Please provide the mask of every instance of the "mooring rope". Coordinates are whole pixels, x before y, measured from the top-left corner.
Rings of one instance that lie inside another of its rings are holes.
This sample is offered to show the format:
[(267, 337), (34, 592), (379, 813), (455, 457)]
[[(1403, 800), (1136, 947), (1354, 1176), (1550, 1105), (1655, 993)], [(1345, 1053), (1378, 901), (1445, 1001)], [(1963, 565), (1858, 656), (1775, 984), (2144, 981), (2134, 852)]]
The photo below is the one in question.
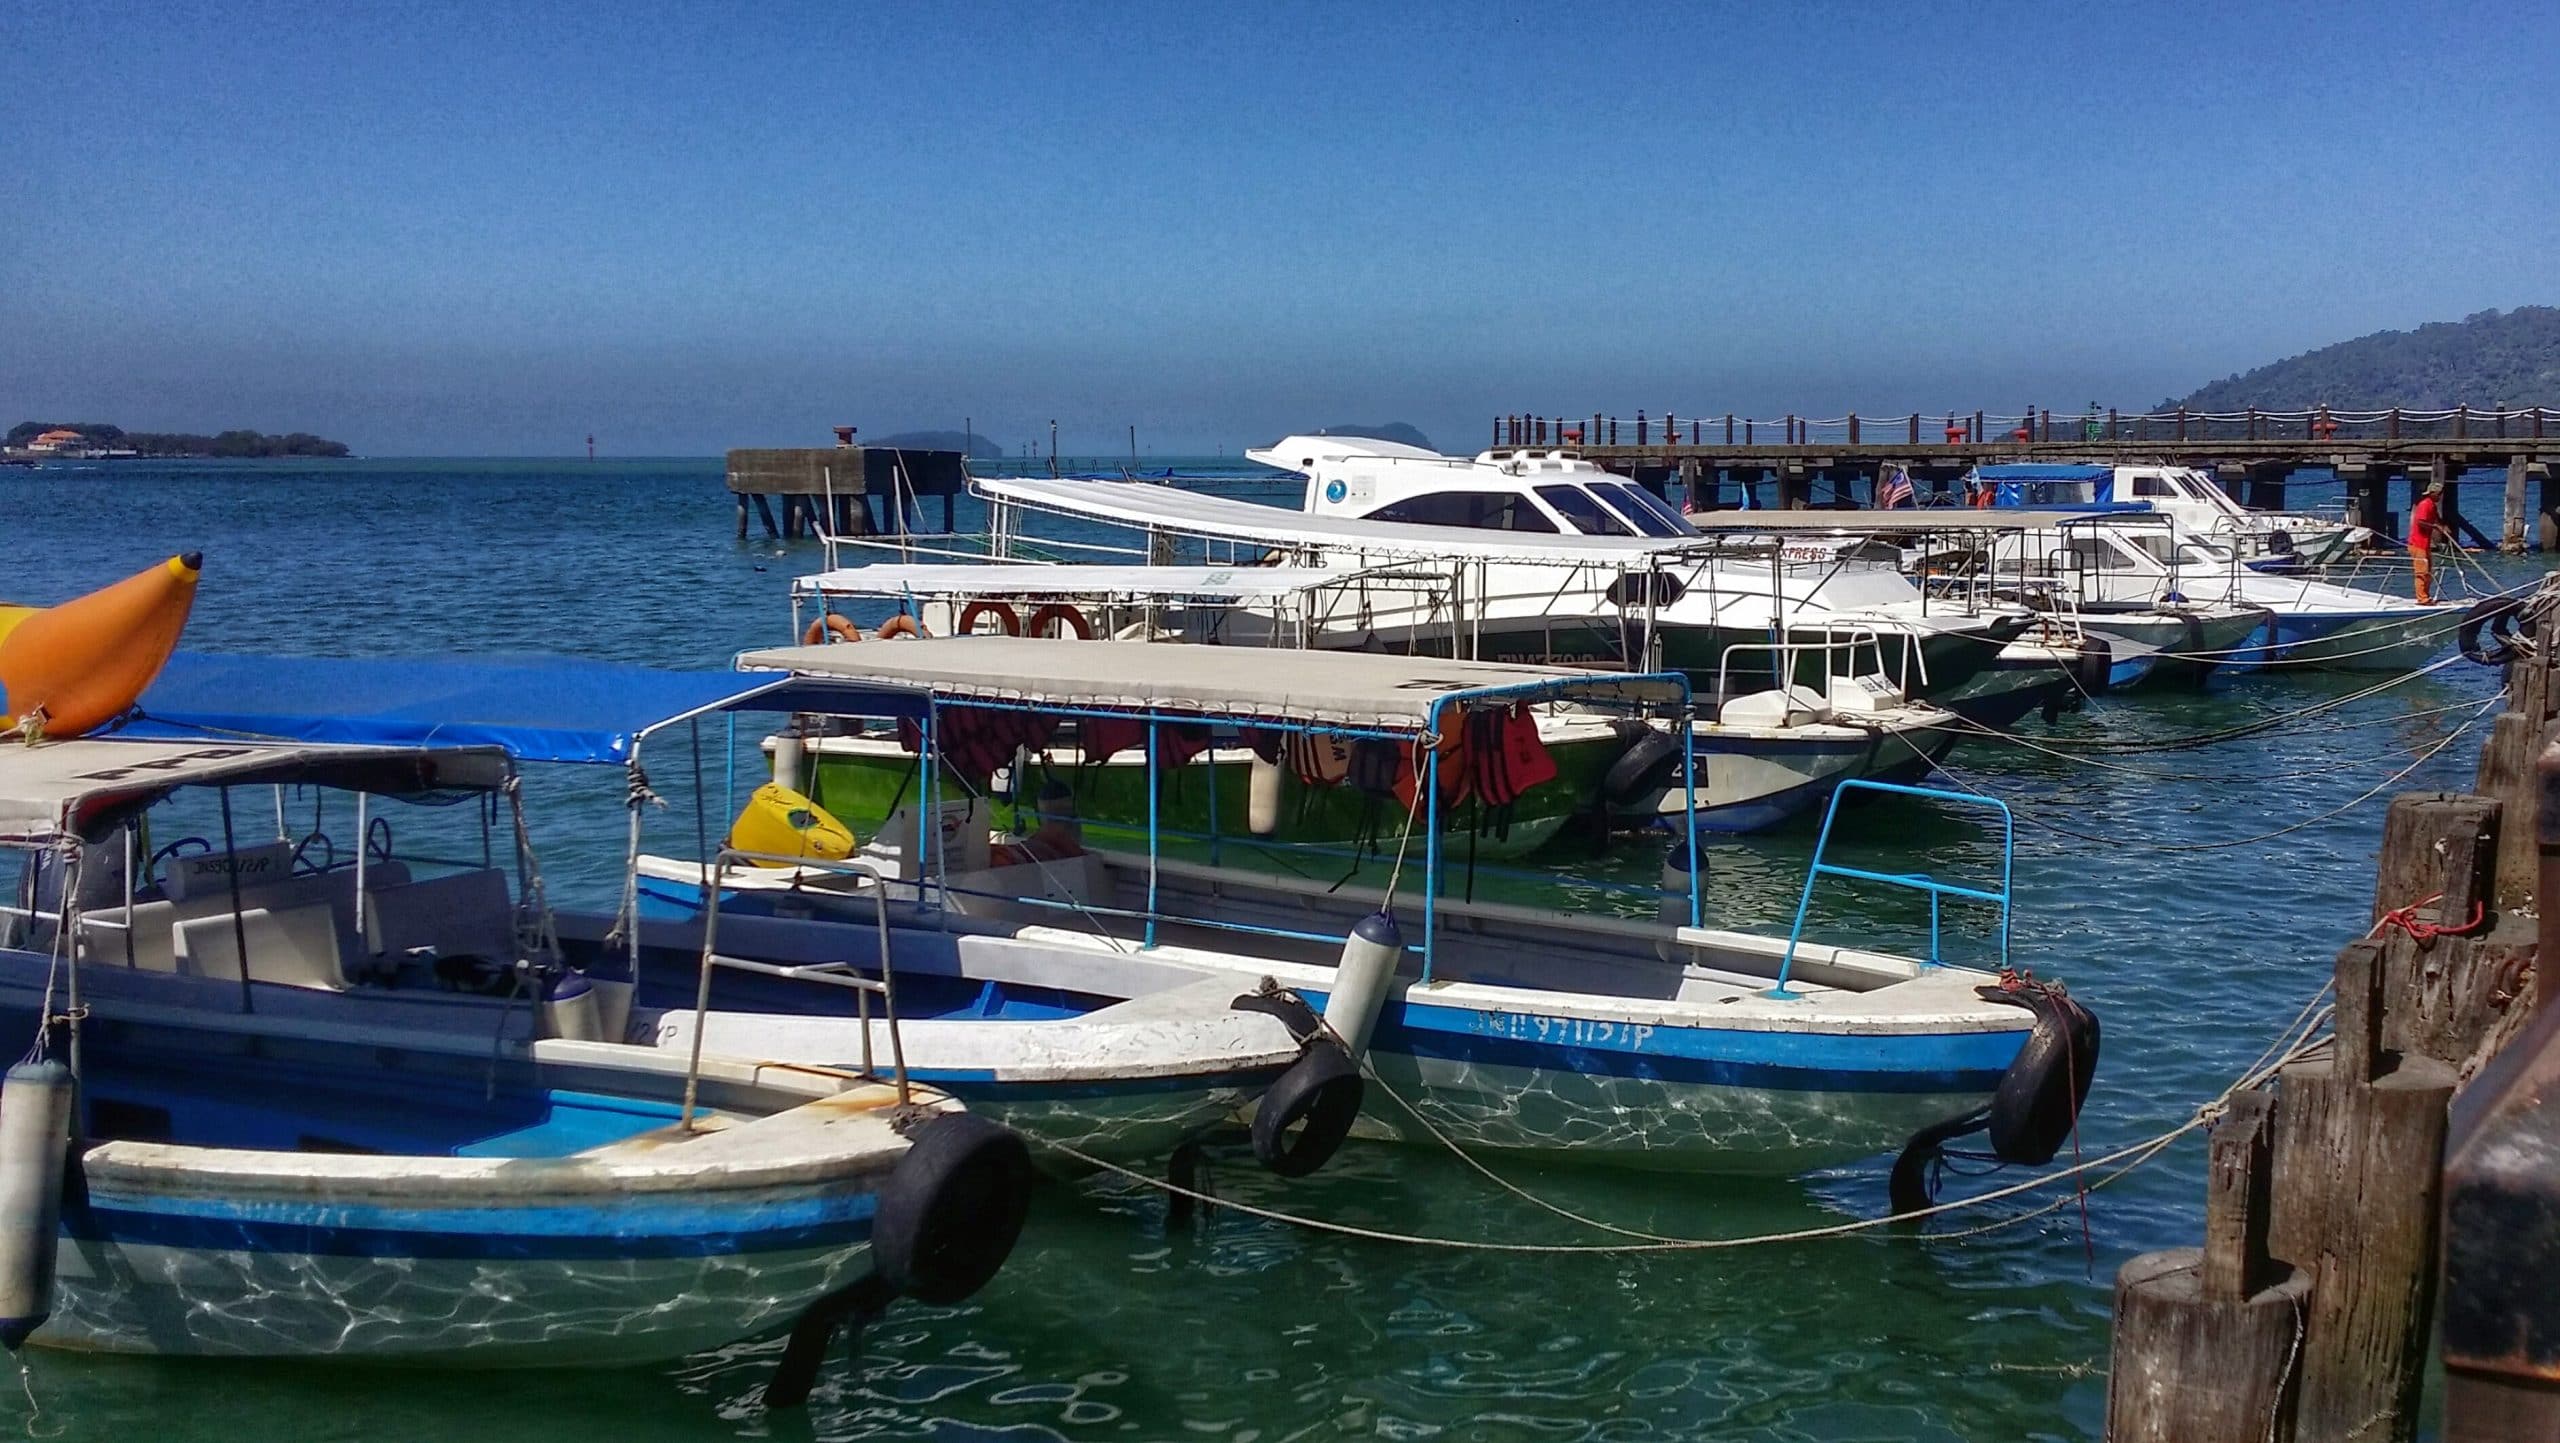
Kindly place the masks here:
[[(1969, 1209), (2069, 1180), (2099, 1169), (2111, 1169), (2099, 1183), (2083, 1186), (2081, 1193), (2117, 1179), (2166, 1150), (2169, 1144), (2222, 1116), (2232, 1097), (2263, 1083), (2281, 1068), (2328, 1045), (2303, 1036), (2284, 1049), (2271, 1065), (2262, 1059), (2172, 1128), (2111, 1152), (1978, 1195), (1905, 1212), (1807, 1228), (1729, 1238), (1673, 1238), (1617, 1227), (1547, 1203), (1504, 1181), (1505, 1188), (1551, 1211), (1598, 1229), (1638, 1239), (1620, 1243), (1528, 1243), (1414, 1234), (1323, 1219), (1223, 1198), (1111, 1162), (1054, 1139), (1034, 1137), (1034, 1142), (1088, 1167), (1209, 1207), (1226, 1209), (1284, 1225), (1370, 1241), (1475, 1252), (1536, 1255), (1611, 1255), (1712, 1251), (1838, 1238)], [(1967, 1237), (2012, 1226), (2072, 1202), (2077, 1193), (2055, 1203), (1946, 1237)], [(2296, 1036), (2293, 1023), (2277, 1042)], [(1374, 1078), (1375, 1070), (1363, 1059), (1363, 1073)], [(2305, 1032), (2321, 1024), (2316, 1014)]]
[[(2251, 845), (2280, 838), (2340, 815), (2376, 797), (2423, 766), (2478, 724), (2489, 708), (2499, 705), (2504, 697), (2495, 695), (2475, 704), (2475, 715), (2429, 747), (2410, 763), (2343, 804), (2275, 830), (2251, 837), (2201, 843), (2169, 843), (2134, 840), (2086, 833), (2052, 823), (1971, 780), (1939, 759), (1934, 766), (1970, 793), (2006, 804), (2018, 817), (2043, 830), (2089, 843), (2169, 853), (2204, 852)], [(1906, 738), (1898, 738), (1917, 755), (1926, 755)]]

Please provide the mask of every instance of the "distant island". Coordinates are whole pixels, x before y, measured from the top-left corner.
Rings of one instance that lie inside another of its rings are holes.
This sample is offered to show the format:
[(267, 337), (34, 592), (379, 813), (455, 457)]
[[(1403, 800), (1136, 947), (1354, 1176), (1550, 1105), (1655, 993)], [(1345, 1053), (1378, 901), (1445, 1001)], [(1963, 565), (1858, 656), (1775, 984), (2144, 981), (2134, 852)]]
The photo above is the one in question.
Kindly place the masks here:
[(2248, 409), (2301, 410), (2323, 405), (2343, 410), (2446, 409), (2459, 405), (2490, 407), (2560, 406), (2560, 307), (2527, 306), (2506, 311), (2484, 310), (2456, 322), (2431, 323), (2409, 331), (2385, 330), (2311, 351), (2206, 385), (2186, 397), (2166, 399), (2157, 409), (2230, 412)]
[(0, 448), (16, 456), (199, 458), (346, 457), (350, 450), (345, 444), (302, 432), (273, 435), (250, 430), (228, 430), (215, 434), (129, 432), (107, 423), (68, 423), (28, 421), (12, 427), (0, 441)]
[(1409, 423), (1396, 422), (1380, 424), (1338, 424), (1323, 428), (1318, 434), (1359, 437), (1402, 443), (1428, 450), (1436, 450), (1425, 434)]
[(1003, 459), (1006, 454), (1002, 447), (984, 435), (942, 430), (925, 430), (898, 433), (874, 438), (856, 437), (859, 445), (920, 450), (961, 451), (975, 459)]

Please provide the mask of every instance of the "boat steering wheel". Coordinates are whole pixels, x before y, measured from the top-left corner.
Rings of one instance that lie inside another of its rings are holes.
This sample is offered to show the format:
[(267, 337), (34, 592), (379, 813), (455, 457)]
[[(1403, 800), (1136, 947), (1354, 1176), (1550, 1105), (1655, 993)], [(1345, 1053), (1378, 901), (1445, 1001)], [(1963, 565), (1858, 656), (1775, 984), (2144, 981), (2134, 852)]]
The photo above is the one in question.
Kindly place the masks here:
[(213, 849), (208, 839), (197, 836), (186, 836), (171, 842), (153, 852), (146, 862), (145, 873), (155, 872), (162, 861), (180, 854), (192, 846), (195, 855), (210, 854)]
[[(291, 856), (291, 870), (298, 875), (311, 875), (331, 870), (336, 864), (334, 840), (323, 831), (315, 829), (300, 839)], [(306, 855), (315, 844), (325, 849), (325, 860), (314, 866), (306, 860)]]

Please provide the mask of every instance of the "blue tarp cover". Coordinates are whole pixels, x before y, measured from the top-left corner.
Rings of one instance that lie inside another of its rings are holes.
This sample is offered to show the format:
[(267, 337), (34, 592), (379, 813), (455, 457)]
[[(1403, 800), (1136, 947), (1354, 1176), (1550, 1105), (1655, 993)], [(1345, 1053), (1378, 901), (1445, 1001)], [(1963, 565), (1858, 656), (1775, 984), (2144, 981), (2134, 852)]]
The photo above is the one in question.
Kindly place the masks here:
[(1974, 469), (1976, 477), (1983, 480), (2006, 482), (2045, 481), (2112, 481), (2113, 466), (2097, 464), (2023, 463), (1981, 464)]
[(495, 746), (521, 762), (620, 763), (629, 760), (638, 736), (665, 722), (705, 712), (823, 710), (852, 715), (919, 715), (920, 700), (894, 689), (758, 672), (668, 670), (582, 659), (535, 657), (337, 659), (178, 652), (142, 698), (139, 716), (117, 729), (121, 735), (158, 738), (253, 737), (336, 743), (409, 746)]

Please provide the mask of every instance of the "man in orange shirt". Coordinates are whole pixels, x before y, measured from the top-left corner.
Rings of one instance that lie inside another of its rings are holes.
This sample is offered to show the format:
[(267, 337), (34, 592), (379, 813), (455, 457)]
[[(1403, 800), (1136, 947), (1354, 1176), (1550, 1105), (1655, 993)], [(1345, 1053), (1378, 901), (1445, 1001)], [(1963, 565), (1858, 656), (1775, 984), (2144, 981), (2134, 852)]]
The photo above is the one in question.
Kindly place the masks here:
[(2442, 482), (2429, 482), (2423, 495), (2413, 506), (2407, 543), (2411, 557), (2416, 601), (2431, 605), (2432, 547), (2439, 540), (2451, 544), (2452, 537), (2440, 518), (2440, 497)]

